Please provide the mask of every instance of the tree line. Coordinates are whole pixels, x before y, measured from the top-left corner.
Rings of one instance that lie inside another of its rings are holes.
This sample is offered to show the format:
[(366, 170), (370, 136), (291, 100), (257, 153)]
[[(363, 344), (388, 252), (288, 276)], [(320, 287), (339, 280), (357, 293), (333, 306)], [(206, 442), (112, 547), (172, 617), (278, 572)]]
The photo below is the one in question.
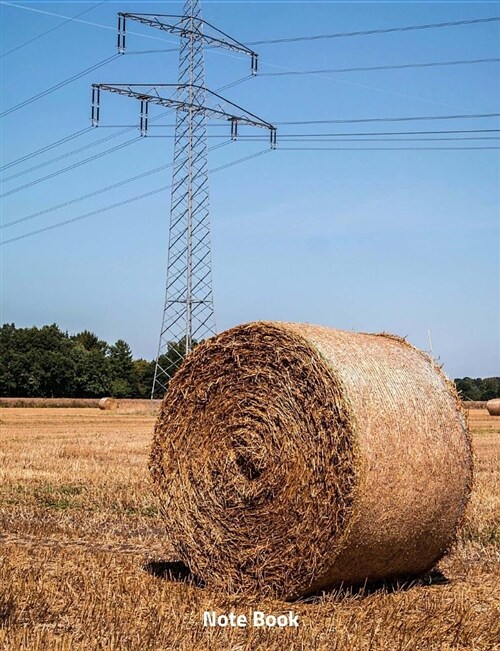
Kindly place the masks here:
[[(4, 324), (0, 329), (0, 397), (18, 397), (93, 398), (107, 396), (122, 398), (149, 398), (154, 377), (155, 361), (133, 358), (131, 349), (127, 342), (121, 339), (111, 345), (87, 330), (71, 336), (54, 324), (41, 327), (18, 328), (13, 324)], [(177, 367), (183, 355), (183, 340), (170, 344), (166, 354), (159, 360), (163, 368)]]
[[(55, 324), (41, 327), (18, 328), (13, 324), (4, 324), (0, 329), (0, 397), (18, 397), (93, 398), (107, 396), (122, 398), (149, 398), (154, 376), (155, 360), (134, 359), (129, 345), (122, 338), (111, 345), (87, 330), (71, 336)], [(463, 399), (484, 401), (500, 396), (500, 377), (480, 379), (466, 377), (454, 380)], [(184, 340), (171, 343), (166, 354), (159, 360), (162, 367), (178, 367), (183, 356)]]
[(480, 378), (475, 379), (468, 377), (455, 379), (455, 383), (460, 394), (463, 400), (484, 401), (500, 397), (500, 377)]

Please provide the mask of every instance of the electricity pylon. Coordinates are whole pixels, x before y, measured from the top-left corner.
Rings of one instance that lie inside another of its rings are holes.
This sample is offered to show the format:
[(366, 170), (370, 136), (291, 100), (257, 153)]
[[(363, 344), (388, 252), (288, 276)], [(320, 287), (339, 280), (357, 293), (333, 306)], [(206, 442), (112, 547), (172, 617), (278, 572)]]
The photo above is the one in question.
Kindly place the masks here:
[[(215, 334), (215, 325), (212, 284), (207, 148), (207, 118), (221, 119), (230, 122), (232, 140), (237, 138), (239, 124), (269, 129), (271, 148), (276, 146), (276, 127), (207, 89), (205, 85), (204, 45), (221, 47), (250, 56), (252, 75), (257, 73), (258, 54), (214, 27), (202, 19), (199, 0), (186, 0), (183, 16), (118, 13), (118, 51), (125, 52), (126, 23), (129, 19), (179, 36), (180, 42), (178, 84), (149, 84), (92, 84), (92, 125), (97, 126), (100, 116), (100, 94), (102, 90), (140, 99), (140, 135), (147, 135), (150, 103), (173, 108), (176, 114), (166, 289), (163, 314), (151, 398), (165, 391), (169, 380), (186, 354), (199, 342)], [(175, 90), (175, 99), (161, 96), (159, 89)]]

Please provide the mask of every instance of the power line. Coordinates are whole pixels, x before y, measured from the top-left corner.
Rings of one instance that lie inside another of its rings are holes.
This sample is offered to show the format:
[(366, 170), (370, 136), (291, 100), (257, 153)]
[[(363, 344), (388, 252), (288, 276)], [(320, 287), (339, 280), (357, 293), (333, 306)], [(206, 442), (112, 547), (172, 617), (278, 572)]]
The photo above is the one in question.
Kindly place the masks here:
[(166, 164), (149, 170), (145, 172), (135, 176), (113, 184), (100, 189), (72, 199), (56, 205), (31, 214), (24, 217), (13, 220), (4, 224), (0, 225), (0, 229), (6, 228), (31, 220), (35, 218), (85, 200), (132, 182), (166, 169), (172, 165), (170, 164)]
[[(339, 83), (351, 86), (358, 87), (372, 91), (418, 101), (428, 104), (456, 109), (461, 107), (425, 98), (423, 96), (402, 92), (398, 90), (391, 90), (387, 88), (375, 86), (374, 85), (346, 78), (345, 76), (318, 74), (313, 73), (311, 76), (327, 80), (334, 83)], [(287, 71), (295, 71), (294, 69), (289, 67), (267, 63), (267, 65)]]
[[(302, 133), (290, 133), (280, 134), (280, 142), (288, 142), (298, 139), (306, 139), (303, 141), (320, 142), (327, 142), (331, 139), (349, 141), (352, 137), (353, 141), (371, 141), (364, 136), (376, 136), (373, 141), (386, 141), (417, 140), (421, 141), (430, 140), (475, 140), (496, 139), (476, 136), (464, 138), (459, 137), (447, 138), (396, 138), (392, 136), (418, 136), (454, 134), (499, 133), (500, 129), (474, 129), (464, 130), (445, 130), (378, 132)], [(2, 179), (4, 183), (63, 159), (91, 148), (129, 131), (129, 127), (120, 132), (98, 140), (88, 145), (76, 149), (10, 176)], [(242, 141), (255, 141), (266, 140), (260, 136), (248, 135), (241, 135), (237, 138)], [(155, 138), (174, 139), (173, 133), (166, 135), (148, 135), (148, 138)], [(225, 134), (210, 134), (206, 137), (210, 139), (219, 138), (226, 138)], [(67, 170), (74, 169), (72, 165), (59, 171), (62, 173)], [(102, 153), (110, 153), (116, 150), (112, 148)], [(380, 138), (383, 136), (390, 136), (390, 138)], [(126, 143), (135, 141), (135, 138)], [(158, 126), (168, 126), (166, 125), (154, 125)]]
[[(128, 204), (167, 190), (171, 188), (170, 184), (128, 199), (84, 214), (74, 218), (69, 219), (1, 242), (0, 245), (7, 244), (19, 240), (69, 224)], [(399, 147), (395, 148), (385, 147), (380, 148), (324, 147), (319, 148), (315, 147), (282, 147), (280, 151), (411, 151), (434, 150), (446, 151), (465, 150), (499, 150), (500, 147)], [(259, 156), (272, 150), (266, 149), (261, 151), (215, 168), (210, 172), (214, 173)], [(6, 226), (12, 225), (26, 220), (61, 207), (62, 205), (52, 208), (5, 225)], [(142, 174), (132, 179), (128, 179), (113, 186), (122, 185), (142, 176)], [(102, 189), (92, 194), (97, 194), (112, 188), (112, 185), (108, 188)], [(89, 198), (85, 196), (67, 203), (73, 203), (84, 198)]]
[[(312, 132), (302, 133), (280, 133), (280, 142), (283, 138), (292, 137), (297, 137), (301, 138), (312, 137), (336, 137), (391, 136), (401, 136), (412, 135), (416, 136), (462, 134), (473, 134), (477, 133), (481, 134), (498, 133), (500, 129), (496, 129), (444, 130), (408, 131), (384, 131), (380, 132), (376, 131), (364, 132), (340, 132), (332, 133), (322, 132), (316, 133)], [(239, 135), (237, 139), (246, 140), (263, 138), (259, 135), (249, 135)], [(172, 134), (154, 136), (148, 135), (149, 138), (170, 138), (174, 137)], [(206, 137), (213, 138), (220, 138), (225, 136), (218, 134), (211, 134)], [(475, 136), (470, 139), (477, 139)]]
[[(261, 64), (284, 70), (281, 74), (297, 74), (301, 75), (305, 74), (325, 78), (339, 82), (356, 85), (372, 90), (413, 99), (418, 99), (425, 102), (438, 105), (441, 103), (431, 101), (415, 96), (390, 90), (337, 78), (326, 77), (325, 73), (339, 73), (366, 71), (375, 71), (410, 68), (425, 68), (431, 66), (449, 66), (454, 65), (496, 63), (500, 59), (490, 58), (488, 59), (463, 60), (448, 62), (436, 62), (395, 65), (371, 66), (336, 69), (321, 70), (301, 71), (294, 70), (286, 67), (272, 64), (261, 60)], [(178, 49), (161, 49), (159, 50), (153, 50), (128, 52), (132, 54), (146, 54), (175, 51)], [(217, 49), (212, 50), (209, 45), (206, 51), (214, 51), (227, 56), (234, 56), (226, 52), (221, 52)], [(280, 73), (262, 73), (260, 77), (272, 75), (275, 76)]]
[[(450, 105), (432, 100), (426, 99), (419, 95), (414, 95), (397, 91), (366, 84), (356, 81), (348, 80), (342, 77), (328, 75), (315, 73), (308, 73), (313, 76), (333, 82), (356, 86), (372, 91), (376, 91), (382, 93), (419, 101), (426, 103), (450, 108)], [(264, 64), (274, 68), (278, 68), (283, 71), (292, 72), (296, 72), (298, 71), (287, 66), (278, 65), (269, 63)], [(456, 106), (452, 106), (452, 108), (457, 108)]]
[[(169, 168), (173, 166), (173, 163), (168, 163), (123, 180), (78, 197), (71, 199), (56, 205), (0, 225), (0, 229), (4, 229), (49, 213), (85, 200), (133, 182)], [(231, 140), (226, 140), (225, 142), (217, 144), (209, 149), (210, 152), (231, 143)]]
[(489, 58), (485, 59), (470, 59), (450, 61), (442, 61), (419, 63), (414, 63), (391, 65), (341, 68), (300, 71), (293, 70), (281, 72), (260, 73), (257, 77), (282, 76), (311, 75), (329, 73), (345, 73), (352, 72), (375, 71), (420, 68), (477, 64), (495, 63), (500, 62), (500, 58)]
[(30, 44), (46, 35), (55, 31), (67, 24), (74, 21), (79, 17), (89, 12), (103, 4), (108, 0), (102, 0), (102, 1), (83, 11), (72, 17), (65, 20), (61, 23), (24, 42), (3, 54), (0, 57), (1, 58), (5, 57), (14, 52)]
[[(116, 203), (84, 214), (70, 219), (59, 222), (50, 226), (44, 227), (4, 241), (0, 242), (0, 246), (14, 242), (25, 238), (61, 227), (87, 218), (140, 200), (170, 189), (172, 186), (169, 184)], [(257, 157), (272, 150), (266, 147), (266, 149), (228, 163), (222, 165), (211, 170), (211, 173), (215, 173)]]
[(466, 119), (486, 119), (500, 117), (500, 113), (479, 113), (475, 114), (464, 114), (429, 116), (390, 117), (365, 118), (357, 119), (339, 119), (317, 120), (289, 121), (274, 122), (274, 124), (279, 126), (286, 125), (299, 125), (322, 124), (340, 124), (363, 123), (386, 122), (422, 121), (437, 120)]
[(93, 127), (86, 127), (54, 142), (30, 153), (26, 154), (15, 160), (0, 167), (0, 171), (2, 171), (34, 157), (52, 149), (58, 146), (76, 138), (83, 134), (93, 130)]
[[(29, 173), (64, 159), (92, 148), (102, 143), (118, 137), (131, 130), (137, 127), (131, 127), (133, 128), (128, 128), (105, 137), (83, 146), (70, 151), (26, 169), (10, 176), (2, 179), (4, 183)], [(116, 148), (112, 148), (104, 151), (107, 153), (111, 153)], [(125, 142), (129, 143), (136, 140), (135, 138)], [(93, 127), (89, 127), (89, 131), (93, 129)]]
[(405, 26), (399, 26), (388, 28), (346, 32), (340, 32), (329, 34), (293, 37), (255, 41), (246, 44), (250, 46), (307, 41), (348, 37), (373, 35), (429, 29), (451, 27), (456, 27), (466, 25), (495, 22), (500, 20), (500, 17), (489, 17), (456, 21)]
[[(392, 117), (369, 118), (345, 120), (337, 119), (337, 120), (293, 121), (287, 121), (275, 122), (278, 126), (288, 125), (331, 124), (369, 123), (371, 122), (392, 122), (440, 120), (463, 119), (483, 119), (499, 117), (500, 113), (484, 113), (482, 114), (464, 114), (454, 115), (432, 116)], [(12, 161), (10, 163), (3, 165), (0, 169), (2, 171), (32, 158), (69, 141), (93, 129), (89, 127), (83, 129)], [(118, 137), (127, 131), (131, 131), (137, 128), (133, 125), (103, 125), (99, 128), (121, 128), (126, 127), (126, 131), (122, 131), (104, 139), (99, 140), (95, 144), (114, 137)], [(247, 80), (252, 76), (246, 76), (218, 89), (220, 92)], [(160, 127), (173, 127), (176, 125), (149, 125)], [(211, 125), (214, 126), (226, 126), (224, 125)], [(94, 143), (88, 146), (94, 146)]]
[[(398, 117), (392, 118), (369, 118), (353, 120), (332, 120), (275, 122), (276, 125), (293, 125), (362, 123), (379, 122), (454, 119), (465, 118), (470, 119), (487, 118), (500, 116), (500, 114), (486, 114), (433, 116)], [(497, 132), (499, 129), (480, 129), (468, 130), (451, 130), (404, 131), (388, 132), (344, 132), (332, 134), (280, 134), (280, 142), (284, 137), (291, 136), (297, 137), (316, 136), (338, 137), (365, 136), (430, 135), (470, 133), (488, 133)], [(135, 126), (128, 126), (123, 130), (67, 153), (26, 171), (32, 171), (68, 156), (73, 155), (119, 136), (136, 128)], [(64, 138), (4, 166), (2, 170), (30, 158), (93, 129), (89, 127)], [(118, 148), (114, 147), (103, 151), (99, 156), (114, 152)], [(57, 174), (74, 169), (74, 165), (61, 169)], [(50, 175), (29, 184), (27, 186), (54, 177)], [(151, 120), (156, 120), (171, 112), (167, 110)], [(94, 156), (77, 164), (78, 166), (93, 161)], [(245, 80), (249, 77), (244, 77), (228, 85), (234, 85)], [(25, 172), (6, 178), (4, 182), (26, 173)], [(122, 144), (124, 145), (136, 142), (136, 137)], [(149, 125), (159, 127), (172, 127), (176, 125)], [(251, 137), (243, 135), (239, 137), (243, 140)], [(149, 135), (148, 138), (162, 137)], [(23, 185), (19, 190), (27, 187)], [(215, 126), (226, 126), (224, 125), (211, 125)]]
[[(499, 140), (500, 137), (496, 136), (497, 137), (449, 137), (427, 138), (350, 138), (326, 138), (316, 137), (310, 138), (302, 137), (298, 138), (294, 137), (290, 137), (280, 138), (280, 142), (426, 142), (449, 141), (474, 141), (495, 140)], [(265, 138), (260, 137), (260, 141), (265, 141)]]
[[(280, 135), (279, 143), (286, 142), (398, 142), (402, 141), (409, 142), (459, 141), (500, 140), (500, 136), (464, 137), (439, 137), (435, 138), (431, 137), (417, 138), (407, 137), (385, 138), (373, 138), (353, 137), (355, 138), (344, 137), (324, 137), (320, 134), (301, 134), (297, 136), (292, 134), (287, 136)], [(254, 137), (248, 136), (237, 137), (239, 141), (248, 142), (263, 142), (267, 140), (264, 136), (256, 136)], [(170, 139), (174, 136), (160, 136), (150, 136), (153, 138), (166, 138)], [(212, 136), (215, 138), (220, 138), (224, 136)]]
[(0, 118), (8, 115), (48, 95), (97, 69), (106, 65), (120, 56), (119, 54), (115, 54), (78, 73), (39, 93), (0, 113)]
[[(91, 148), (102, 143), (118, 137), (126, 133), (137, 129), (137, 125), (126, 125), (126, 128), (121, 131), (100, 139), (83, 147), (78, 148), (68, 153), (45, 162), (39, 166), (30, 168), (28, 171), (32, 171), (37, 168), (39, 168), (66, 157)], [(24, 162), (38, 155), (56, 147), (86, 132), (95, 130), (95, 127), (87, 127), (79, 132), (50, 144), (2, 167), (1, 171), (21, 162)], [(152, 121), (157, 120), (172, 112), (169, 110), (163, 112), (150, 120)], [(115, 150), (112, 148), (104, 151), (110, 153)], [(2, 180), (5, 181), (15, 177), (12, 176)], [(23, 172), (17, 175), (17, 177), (25, 173)], [(131, 140), (126, 142), (133, 142)]]
[[(437, 23), (403, 26), (399, 26), (388, 28), (346, 32), (340, 32), (331, 34), (303, 36), (255, 41), (247, 43), (247, 45), (265, 45), (270, 44), (303, 41), (370, 35), (430, 29), (437, 28), (455, 27), (459, 26), (494, 22), (500, 20), (500, 17), (490, 17)], [(91, 21), (81, 20), (77, 17), (73, 17), (8, 2), (4, 0), (0, 2), (3, 5), (56, 17), (104, 29), (115, 31), (115, 27)], [(149, 34), (140, 33), (127, 30), (128, 34), (161, 41), (167, 43), (166, 39)]]
[[(6, 228), (32, 219), (93, 197), (108, 191), (112, 190), (173, 166), (169, 163), (146, 171), (140, 174), (118, 182), (84, 195), (4, 224), (0, 228)], [(400, 151), (439, 150), (443, 151), (450, 150), (467, 150), (500, 149), (500, 147), (429, 147), (371, 147), (367, 148), (339, 147), (280, 147), (281, 150), (290, 151)], [(123, 201), (110, 206), (57, 224), (4, 242), (4, 244), (62, 225), (123, 205)], [(216, 168), (211, 172), (216, 172), (264, 153), (269, 150), (264, 150), (233, 162)], [(141, 195), (125, 201), (125, 204), (170, 188), (170, 185)], [(210, 151), (227, 145), (232, 141), (226, 141), (210, 148)], [(315, 142), (322, 142), (320, 139)]]
[(68, 171), (72, 170), (85, 164), (91, 162), (108, 154), (121, 149), (137, 141), (142, 139), (139, 135), (136, 138), (129, 140), (103, 152), (98, 153), (93, 156), (73, 164), (67, 167), (30, 182), (1, 194), (0, 198), (3, 198), (42, 182), (56, 177)]
[[(109, 30), (116, 32), (116, 26), (105, 25), (91, 21), (81, 20), (81, 19), (43, 10), (12, 3), (11, 2), (1, 1), (0, 4), (3, 5), (51, 16), (71, 20), (74, 22)], [(164, 43), (172, 42), (160, 37), (154, 36), (150, 34), (145, 34), (128, 30), (127, 29), (127, 34), (131, 34), (145, 38), (162, 41)]]
[[(473, 141), (496, 140), (500, 140), (500, 136), (482, 137), (440, 137), (434, 138), (430, 137), (418, 138), (405, 137), (387, 138), (369, 138), (355, 137), (357, 138), (330, 137), (324, 138), (319, 135), (312, 134), (311, 138), (304, 135), (298, 137), (292, 136), (281, 136), (279, 142), (346, 142), (425, 142), (448, 141)], [(246, 137), (240, 138), (244, 142), (264, 142), (267, 138), (260, 136), (254, 138)], [(164, 138), (170, 136), (152, 136), (158, 138)]]
[[(376, 136), (375, 141), (416, 140), (445, 140), (445, 138), (396, 138), (392, 136), (404, 136), (411, 135), (420, 136), (453, 134), (498, 133), (500, 129), (489, 129), (465, 130), (458, 130), (397, 131), (372, 132), (308, 133), (298, 133), (280, 134), (280, 142), (289, 142), (293, 139), (311, 139), (311, 142), (321, 142), (320, 138), (328, 139), (351, 138), (361, 141), (364, 136)], [(137, 137), (126, 141), (119, 146), (110, 148), (96, 155), (41, 178), (33, 181), (0, 195), (1, 198), (22, 190), (71, 170), (115, 151), (136, 141)], [(4, 179), (3, 183), (52, 163), (88, 149), (119, 136), (135, 128), (131, 127), (81, 147)], [(240, 135), (239, 140), (258, 141), (261, 136)], [(160, 138), (173, 139), (174, 135), (149, 135), (148, 138)], [(464, 139), (475, 140), (486, 139), (481, 137), (460, 138), (446, 138), (446, 140), (460, 140)], [(208, 135), (207, 138), (225, 138), (225, 135)], [(153, 119), (158, 119), (170, 111), (158, 115)], [(390, 138), (380, 138), (383, 136), (390, 136)], [(159, 127), (168, 125), (155, 125)], [(364, 141), (370, 141), (366, 137)]]
[[(467, 129), (445, 130), (408, 131), (394, 131), (382, 132), (378, 131), (370, 132), (340, 132), (332, 134), (321, 133), (320, 135), (344, 135), (348, 136), (353, 135), (404, 135), (427, 134), (460, 133), (486, 133), (499, 131), (500, 130), (492, 127), (487, 129)], [(136, 128), (135, 125), (99, 125), (99, 128)], [(156, 124), (154, 125), (149, 125), (148, 129), (155, 128), (171, 128), (176, 126), (173, 124)], [(297, 124), (297, 123), (280, 122), (274, 122), (274, 124), (278, 124), (283, 126)], [(228, 128), (223, 124), (213, 124), (206, 126), (213, 127), (219, 127)], [(319, 122), (328, 124), (333, 121), (321, 121)], [(412, 118), (399, 118), (399, 120), (414, 119)], [(298, 123), (307, 126), (310, 123)], [(148, 132), (147, 137), (153, 137)], [(339, 123), (349, 122), (340, 120)], [(298, 135), (296, 134), (286, 134), (289, 135)], [(212, 135), (208, 137), (216, 137)], [(304, 134), (309, 136), (309, 133)], [(240, 137), (247, 137), (245, 136), (237, 136)]]
[[(417, 136), (453, 134), (488, 133), (499, 133), (500, 129), (479, 129), (475, 130), (437, 130), (415, 131), (385, 131), (379, 132), (375, 131), (363, 132), (344, 132), (328, 133), (324, 132), (316, 133), (290, 133), (280, 134), (280, 139), (284, 137), (348, 137), (357, 136), (361, 137), (366, 136), (398, 136), (415, 135)], [(244, 139), (255, 137), (250, 135), (238, 136)]]
[[(300, 121), (273, 121), (273, 124), (280, 126), (293, 125), (337, 124), (348, 124), (388, 122), (425, 121), (439, 120), (472, 119), (490, 119), (500, 117), (500, 113), (481, 113), (477, 114), (464, 114), (424, 116), (404, 116), (345, 119), (304, 120)], [(159, 124), (157, 125), (150, 125), (158, 128), (173, 127), (173, 124)], [(223, 127), (226, 125), (218, 124), (208, 125), (214, 127)], [(121, 127), (126, 125), (109, 125), (109, 128), (114, 127)]]
[(317, 135), (324, 136), (391, 136), (414, 135), (431, 135), (454, 134), (483, 133), (495, 133), (500, 132), (500, 129), (477, 129), (465, 130), (462, 129), (458, 130), (437, 130), (415, 131), (407, 131), (363, 132), (346, 132), (328, 133), (312, 134), (308, 133), (304, 134), (281, 134), (280, 138), (284, 135), (303, 136)]
[(418, 151), (435, 150), (446, 151), (469, 150), (499, 150), (500, 148), (496, 146), (476, 147), (398, 147), (394, 148), (388, 147), (371, 147), (367, 148), (339, 147), (325, 147), (321, 148), (311, 147), (282, 147), (276, 149), (280, 151)]

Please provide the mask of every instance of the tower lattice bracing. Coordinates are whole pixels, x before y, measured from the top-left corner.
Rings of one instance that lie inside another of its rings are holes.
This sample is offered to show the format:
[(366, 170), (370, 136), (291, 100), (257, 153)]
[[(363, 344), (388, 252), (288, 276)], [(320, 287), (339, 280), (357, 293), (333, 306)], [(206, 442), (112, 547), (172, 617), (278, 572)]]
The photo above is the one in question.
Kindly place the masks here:
[[(152, 394), (163, 393), (170, 378), (185, 354), (190, 352), (193, 345), (215, 334), (215, 325), (212, 284), (207, 144), (206, 114), (192, 109), (187, 110), (177, 109), (174, 146), (173, 182), (172, 186), (166, 290), (164, 307)], [(178, 101), (192, 105), (204, 106), (206, 99), (203, 42), (193, 34), (203, 31), (199, 0), (186, 0), (182, 25), (188, 31), (186, 35), (180, 37)]]
[(202, 19), (199, 0), (186, 0), (183, 15), (118, 13), (117, 51), (124, 54), (127, 36), (126, 21), (131, 20), (180, 37), (178, 83), (140, 84), (92, 84), (91, 122), (94, 127), (99, 125), (101, 111), (100, 104), (101, 90), (140, 100), (140, 133), (147, 137), (149, 120), (149, 103), (176, 110), (176, 115), (166, 288), (162, 324), (156, 361), (151, 397), (163, 395), (170, 380), (181, 361), (197, 343), (215, 334), (215, 325), (212, 286), (207, 146), (207, 118), (226, 121), (230, 126), (231, 139), (237, 139), (239, 125), (261, 128), (269, 131), (271, 149), (276, 146), (276, 129), (273, 125), (206, 88), (203, 45), (224, 48), (250, 57), (252, 75), (257, 73), (258, 54)]

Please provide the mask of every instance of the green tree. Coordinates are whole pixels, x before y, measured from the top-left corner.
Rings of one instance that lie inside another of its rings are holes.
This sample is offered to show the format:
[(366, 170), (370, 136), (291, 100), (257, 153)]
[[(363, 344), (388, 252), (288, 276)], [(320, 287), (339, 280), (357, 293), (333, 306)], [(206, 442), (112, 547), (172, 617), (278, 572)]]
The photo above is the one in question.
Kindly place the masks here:
[(48, 326), (16, 329), (14, 324), (7, 324), (2, 327), (0, 334), (0, 347), (2, 355), (2, 364), (0, 368), (0, 390), (3, 395), (35, 397), (48, 397), (71, 396), (75, 383), (75, 366), (70, 354), (71, 350), (71, 343), (66, 333), (62, 332), (55, 324)]
[(75, 374), (76, 378), (74, 392), (74, 397), (101, 397), (109, 395), (111, 387), (111, 376), (107, 358), (104, 353), (98, 350), (86, 350), (82, 345), (75, 345), (71, 352), (71, 358), (75, 365)]
[(72, 335), (71, 340), (76, 344), (82, 346), (86, 351), (93, 352), (100, 352), (104, 356), (108, 351), (109, 346), (106, 341), (101, 340), (93, 333), (87, 330), (85, 330), (73, 336)]
[(155, 362), (142, 359), (138, 359), (133, 361), (138, 391), (137, 397), (142, 398), (150, 398), (154, 375)]
[(455, 379), (455, 384), (463, 400), (486, 401), (495, 398), (500, 397), (500, 377), (480, 378), (475, 379), (468, 377)]
[(468, 400), (480, 400), (481, 393), (478, 386), (476, 381), (468, 377), (460, 379), (456, 379), (455, 382), (457, 389), (463, 399)]
[(483, 379), (483, 399), (488, 400), (500, 397), (500, 377), (492, 377)]
[(134, 397), (138, 392), (138, 384), (135, 372), (132, 353), (130, 347), (125, 341), (120, 339), (114, 345), (110, 346), (108, 359), (109, 363), (111, 382), (111, 394), (115, 397)]
[[(139, 359), (134, 361), (130, 347), (123, 339), (110, 346), (87, 329), (71, 337), (55, 324), (41, 327), (17, 328), (13, 323), (3, 325), (0, 329), (0, 395), (16, 397), (99, 397), (106, 395), (149, 398), (153, 382), (155, 362)], [(185, 357), (185, 338), (169, 344), (167, 351), (159, 360), (161, 366), (173, 374)], [(498, 382), (494, 385), (495, 378), (490, 378), (486, 388), (489, 393), (498, 393)]]
[(109, 345), (87, 329), (70, 337), (72, 345), (71, 357), (75, 365), (76, 385), (74, 391), (76, 397), (101, 397), (109, 394), (111, 387), (111, 374), (107, 357)]

